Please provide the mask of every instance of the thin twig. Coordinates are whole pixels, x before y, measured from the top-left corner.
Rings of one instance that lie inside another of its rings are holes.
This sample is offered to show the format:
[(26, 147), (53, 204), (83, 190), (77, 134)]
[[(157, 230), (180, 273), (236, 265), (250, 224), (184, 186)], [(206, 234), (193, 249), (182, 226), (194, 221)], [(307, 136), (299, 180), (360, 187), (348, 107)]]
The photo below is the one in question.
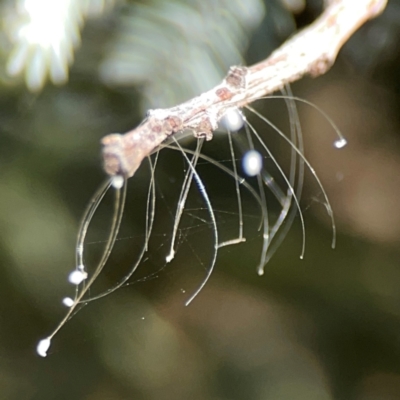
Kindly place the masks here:
[(112, 134), (102, 138), (104, 166), (106, 173), (112, 176), (120, 175), (126, 178), (131, 177), (140, 165), (143, 159), (150, 154), (169, 136), (177, 132), (188, 129), (192, 130), (196, 137), (205, 137), (210, 140), (220, 118), (231, 108), (244, 106), (281, 88), (286, 84), (297, 80), (306, 74), (317, 76), (326, 72), (334, 62), (341, 47), (356, 30), (365, 22), (381, 13), (386, 6), (387, 0), (325, 0), (326, 9), (318, 19), (308, 27), (296, 34), (275, 51), (265, 60), (250, 67), (235, 66), (231, 68), (222, 83), (207, 92), (180, 105), (167, 109), (150, 110), (147, 117), (141, 125), (123, 135)]

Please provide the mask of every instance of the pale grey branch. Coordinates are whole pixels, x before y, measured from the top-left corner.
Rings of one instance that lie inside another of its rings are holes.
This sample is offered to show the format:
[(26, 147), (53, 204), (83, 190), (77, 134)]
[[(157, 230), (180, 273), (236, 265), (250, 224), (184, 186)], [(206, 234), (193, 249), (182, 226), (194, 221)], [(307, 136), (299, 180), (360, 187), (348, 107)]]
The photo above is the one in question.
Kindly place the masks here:
[(185, 129), (191, 129), (196, 137), (205, 137), (210, 140), (220, 118), (232, 107), (242, 107), (281, 88), (286, 84), (297, 80), (306, 74), (317, 76), (326, 72), (334, 62), (341, 47), (356, 30), (365, 22), (381, 13), (387, 4), (387, 0), (325, 0), (326, 9), (318, 19), (308, 27), (296, 34), (275, 51), (265, 60), (250, 67), (232, 66), (225, 79), (217, 86), (205, 93), (177, 106), (167, 109), (150, 110), (146, 119), (141, 125), (123, 135), (112, 134), (102, 138), (104, 166), (106, 173), (112, 176), (119, 175), (127, 178), (133, 175), (145, 157), (151, 154), (168, 136)]

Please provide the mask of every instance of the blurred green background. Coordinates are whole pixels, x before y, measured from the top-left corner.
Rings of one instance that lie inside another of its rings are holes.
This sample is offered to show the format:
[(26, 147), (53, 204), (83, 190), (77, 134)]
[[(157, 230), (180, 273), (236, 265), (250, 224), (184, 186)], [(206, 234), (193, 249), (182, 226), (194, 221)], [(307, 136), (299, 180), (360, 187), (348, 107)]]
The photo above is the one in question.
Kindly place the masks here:
[[(321, 10), (322, 1), (245, 0), (95, 1), (0, 1), (0, 258), (1, 316), (0, 329), (0, 398), (6, 400), (45, 399), (98, 400), (148, 399), (389, 400), (400, 399), (400, 237), (399, 44), (400, 1), (390, 0), (385, 14), (363, 26), (345, 46), (332, 70), (317, 79), (306, 78), (292, 86), (295, 94), (320, 106), (335, 122), (349, 141), (343, 150), (333, 148), (334, 132), (317, 111), (299, 104), (306, 155), (317, 172), (332, 203), (338, 229), (337, 249), (330, 249), (331, 229), (319, 187), (308, 172), (301, 202), (306, 224), (306, 256), (300, 261), (301, 231), (298, 218), (261, 278), (256, 273), (262, 242), (257, 226), (259, 211), (250, 196), (243, 192), (246, 243), (220, 249), (215, 271), (205, 288), (188, 308), (183, 305), (204, 278), (212, 253), (212, 233), (202, 198), (193, 190), (178, 234), (176, 259), (166, 266), (175, 209), (185, 169), (182, 155), (166, 149), (160, 153), (157, 176), (157, 214), (149, 251), (128, 286), (87, 306), (66, 324), (54, 339), (47, 359), (40, 358), (35, 351), (37, 341), (49, 334), (66, 312), (61, 299), (74, 294), (66, 276), (75, 267), (74, 252), (79, 220), (91, 196), (103, 180), (99, 140), (110, 132), (124, 132), (139, 124), (148, 108), (172, 106), (208, 89), (220, 81), (231, 64), (251, 64), (264, 58), (293, 32), (312, 21)], [(149, 178), (148, 166), (144, 164), (130, 183), (126, 211), (115, 251), (92, 295), (112, 286), (128, 271), (143, 246), (146, 202)], [(198, 167), (215, 208), (222, 239), (227, 240), (237, 235), (237, 209), (233, 180), (204, 162)], [(112, 193), (97, 212), (86, 245), (88, 269), (93, 268), (107, 236), (112, 208)], [(258, 103), (259, 111), (287, 130), (288, 118), (281, 100), (266, 100)], [(290, 149), (258, 124), (258, 130), (278, 158), (287, 159)], [(205, 146), (206, 153), (222, 162), (228, 152), (226, 138), (219, 136)]]

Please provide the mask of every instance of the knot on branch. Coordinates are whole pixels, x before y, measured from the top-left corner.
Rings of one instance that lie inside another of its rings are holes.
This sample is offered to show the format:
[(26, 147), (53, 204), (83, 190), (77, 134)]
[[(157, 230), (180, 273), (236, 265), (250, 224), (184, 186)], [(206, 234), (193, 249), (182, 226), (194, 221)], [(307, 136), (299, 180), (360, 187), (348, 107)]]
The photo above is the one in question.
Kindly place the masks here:
[(247, 85), (247, 81), (248, 69), (247, 67), (239, 66), (232, 66), (229, 70), (228, 74), (225, 79), (226, 84), (238, 90), (242, 89), (246, 89)]
[(120, 156), (124, 153), (125, 145), (125, 141), (123, 136), (119, 134), (111, 134), (106, 136), (100, 141), (103, 146), (102, 152), (103, 158), (104, 170), (108, 175), (113, 176), (117, 175), (128, 176), (126, 162), (125, 164), (125, 159)]
[(212, 140), (213, 136), (213, 132), (217, 129), (218, 125), (218, 120), (217, 116), (212, 112), (210, 111), (205, 113), (202, 117), (200, 121), (193, 130), (194, 130), (194, 136), (197, 138), (205, 138), (207, 141)]
[(171, 113), (168, 113), (168, 110), (162, 109), (157, 109), (153, 110), (149, 110), (147, 113), (148, 116), (147, 121), (150, 130), (157, 134), (164, 134), (168, 136), (173, 133), (180, 132), (183, 128), (183, 122), (181, 118), (176, 115), (171, 115)]
[(333, 64), (335, 60), (335, 56), (334, 55), (322, 54), (315, 62), (310, 65), (309, 69), (309, 73), (312, 77), (316, 77), (320, 75), (324, 74), (330, 69)]

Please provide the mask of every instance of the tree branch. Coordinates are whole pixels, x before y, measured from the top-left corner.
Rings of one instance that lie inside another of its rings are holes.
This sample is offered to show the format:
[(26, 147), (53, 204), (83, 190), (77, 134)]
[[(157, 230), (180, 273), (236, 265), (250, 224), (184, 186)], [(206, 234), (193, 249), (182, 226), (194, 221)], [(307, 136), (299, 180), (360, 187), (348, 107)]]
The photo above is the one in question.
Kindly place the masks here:
[(306, 74), (317, 76), (326, 72), (334, 62), (341, 47), (356, 30), (365, 22), (381, 13), (386, 6), (387, 0), (325, 0), (326, 9), (318, 19), (308, 27), (296, 34), (275, 51), (265, 60), (250, 67), (232, 66), (225, 79), (216, 87), (180, 105), (167, 109), (150, 110), (145, 121), (136, 128), (123, 135), (112, 134), (102, 138), (104, 169), (111, 176), (118, 175), (128, 178), (134, 174), (144, 158), (152, 153), (168, 136), (186, 129), (191, 129), (196, 137), (205, 137), (210, 140), (220, 118), (231, 108), (244, 106), (281, 88), (286, 84), (297, 80)]

